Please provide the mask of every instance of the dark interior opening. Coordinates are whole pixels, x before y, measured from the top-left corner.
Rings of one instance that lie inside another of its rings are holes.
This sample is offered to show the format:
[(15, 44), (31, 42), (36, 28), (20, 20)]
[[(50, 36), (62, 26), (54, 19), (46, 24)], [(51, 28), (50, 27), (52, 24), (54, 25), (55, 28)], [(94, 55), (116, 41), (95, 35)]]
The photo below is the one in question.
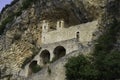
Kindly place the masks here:
[(45, 64), (49, 63), (50, 59), (50, 54), (48, 50), (43, 50), (40, 55), (41, 59), (42, 57), (43, 64)]
[(35, 73), (41, 70), (41, 67), (38, 65), (36, 59), (34, 62), (33, 60), (29, 66), (31, 72), (29, 73)]
[(54, 52), (53, 52), (55, 56), (54, 59), (55, 60), (56, 60), (66, 55), (66, 49), (62, 46), (57, 46), (54, 50)]

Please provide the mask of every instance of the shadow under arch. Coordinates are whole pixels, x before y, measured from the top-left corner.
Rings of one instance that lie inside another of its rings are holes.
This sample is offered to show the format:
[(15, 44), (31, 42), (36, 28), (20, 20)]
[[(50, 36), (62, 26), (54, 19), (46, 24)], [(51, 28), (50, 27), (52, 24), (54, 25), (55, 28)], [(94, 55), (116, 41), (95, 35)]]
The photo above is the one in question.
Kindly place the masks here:
[(29, 66), (30, 72), (29, 70), (29, 75), (33, 73), (36, 73), (41, 70), (41, 67), (38, 65), (36, 60), (35, 60), (31, 62)]
[(40, 55), (40, 56), (42, 59), (43, 64), (46, 64), (50, 62), (50, 52), (49, 51), (45, 49), (45, 50), (42, 51)]
[(66, 55), (66, 49), (62, 46), (58, 46), (54, 49), (53, 54), (54, 52), (54, 58), (53, 59), (54, 61), (57, 60), (62, 57)]

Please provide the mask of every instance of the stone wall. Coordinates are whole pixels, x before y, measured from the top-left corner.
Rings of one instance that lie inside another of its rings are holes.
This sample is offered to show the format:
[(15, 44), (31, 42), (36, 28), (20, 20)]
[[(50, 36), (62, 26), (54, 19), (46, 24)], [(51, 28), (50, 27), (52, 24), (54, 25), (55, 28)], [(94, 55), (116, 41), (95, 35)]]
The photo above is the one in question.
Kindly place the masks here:
[(49, 60), (50, 62), (54, 60), (53, 59), (55, 56), (54, 52), (57, 47), (63, 47), (65, 50), (65, 55), (67, 55), (72, 52), (78, 50), (80, 49), (78, 48), (82, 48), (82, 44), (80, 44), (78, 40), (75, 38), (73, 39), (67, 40), (59, 42), (48, 44), (41, 45), (41, 49), (42, 48), (38, 55), (36, 55), (32, 61), (28, 64), (27, 64), (23, 70), (21, 71), (20, 75), (23, 76), (28, 76), (29, 74), (29, 66), (33, 61), (37, 61), (37, 64), (44, 67), (44, 65), (42, 61), (44, 61), (41, 59), (44, 59), (40, 56), (42, 53), (42, 51), (47, 50), (50, 54), (50, 59)]
[(84, 44), (88, 42), (92, 41), (93, 35), (93, 34), (96, 30), (98, 28), (97, 23), (97, 21), (92, 21), (94, 22), (89, 22), (85, 24), (78, 25), (69, 27), (70, 28), (63, 28), (52, 31), (44, 32), (42, 32), (42, 43), (45, 44), (57, 42), (70, 39), (75, 38), (77, 38), (77, 34), (79, 37), (79, 41)]
[[(82, 46), (78, 43), (78, 42), (76, 38), (72, 39), (59, 42), (48, 44), (40, 46), (42, 47), (41, 51), (40, 51), (38, 56), (35, 57), (35, 61), (36, 60), (39, 59), (40, 55), (43, 50), (48, 50), (50, 53), (50, 60), (51, 62), (54, 57), (55, 56), (54, 53), (55, 48), (61, 46), (64, 48), (65, 48), (66, 52), (66, 55), (73, 51), (80, 49), (78, 48)], [(40, 60), (38, 60), (38, 61), (39, 61)], [(40, 65), (40, 62), (39, 63)]]
[(90, 51), (87, 49), (90, 49), (90, 46), (89, 48), (85, 48), (85, 47), (81, 49), (85, 49), (84, 48), (86, 49), (84, 52), (85, 53), (80, 52), (82, 51), (76, 50), (65, 56), (53, 63), (49, 65), (49, 69), (51, 70), (51, 73), (48, 72), (48, 67), (43, 68), (42, 70), (37, 73), (30, 76), (25, 80), (66, 80), (65, 77), (66, 79), (65, 72), (65, 67), (64, 66), (68, 60), (68, 58), (72, 57), (73, 55), (74, 57), (79, 55), (82, 54), (88, 54)]
[[(29, 66), (33, 61), (37, 61), (37, 64), (43, 67), (47, 66), (48, 65), (44, 65), (43, 61), (44, 61), (43, 57), (39, 56), (42, 54), (42, 50), (43, 51), (47, 50), (48, 52), (49, 53), (45, 53), (43, 54), (47, 54), (49, 55), (49, 60), (50, 62), (54, 60), (55, 56), (56, 56), (54, 52), (57, 47), (63, 47), (65, 50), (65, 54), (64, 56), (71, 54), (71, 52), (79, 50), (85, 54), (85, 51), (88, 50), (84, 47), (87, 46), (88, 46), (89, 49), (90, 45), (89, 47), (89, 43), (93, 41), (94, 36), (93, 35), (97, 30), (98, 26), (97, 25), (97, 21), (92, 21), (94, 22), (91, 22), (84, 24), (79, 25), (70, 27), (71, 28), (61, 28), (54, 31), (50, 31), (49, 33), (49, 30), (46, 31), (48, 32), (44, 31), (42, 32), (42, 34), (43, 32), (42, 37), (44, 36), (45, 38), (46, 39), (42, 42), (41, 47), (42, 48), (38, 55), (36, 55), (32, 61), (24, 67), (26, 68), (24, 69), (20, 72), (21, 77), (22, 76), (27, 76), (25, 77), (29, 76), (29, 70), (30, 70)], [(45, 60), (47, 58), (45, 58), (47, 55), (45, 57), (45, 55), (44, 56)], [(58, 55), (61, 54), (60, 52)], [(45, 29), (50, 29), (48, 28), (47, 28)], [(57, 80), (56, 78), (55, 80)]]

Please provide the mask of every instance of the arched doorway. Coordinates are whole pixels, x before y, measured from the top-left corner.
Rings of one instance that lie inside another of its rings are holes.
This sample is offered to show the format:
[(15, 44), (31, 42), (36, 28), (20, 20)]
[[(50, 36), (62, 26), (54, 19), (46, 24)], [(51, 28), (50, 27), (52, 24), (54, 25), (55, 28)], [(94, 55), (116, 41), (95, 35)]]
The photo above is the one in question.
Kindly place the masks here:
[(46, 64), (50, 62), (50, 52), (47, 50), (43, 50), (40, 55), (40, 56), (42, 59), (43, 64)]
[(29, 74), (35, 73), (41, 70), (41, 67), (38, 65), (36, 60), (35, 60), (31, 62), (29, 66), (30, 70), (30, 73)]
[(56, 60), (66, 55), (66, 49), (62, 46), (57, 46), (54, 50), (54, 52), (53, 52), (55, 56), (54, 59), (55, 60)]
[(79, 34), (81, 33), (77, 32), (76, 33), (76, 38), (79, 39)]

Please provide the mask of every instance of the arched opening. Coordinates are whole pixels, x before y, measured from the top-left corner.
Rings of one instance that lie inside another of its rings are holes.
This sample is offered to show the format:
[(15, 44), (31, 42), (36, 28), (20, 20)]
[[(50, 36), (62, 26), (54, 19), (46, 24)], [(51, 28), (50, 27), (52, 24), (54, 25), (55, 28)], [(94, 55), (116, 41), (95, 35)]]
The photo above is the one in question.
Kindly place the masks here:
[(54, 52), (53, 52), (55, 56), (53, 60), (56, 60), (66, 55), (66, 49), (62, 46), (57, 46), (54, 50)]
[(36, 60), (35, 60), (31, 62), (29, 66), (30, 70), (30, 73), (29, 74), (35, 73), (41, 70), (41, 67), (38, 65)]
[(76, 38), (79, 39), (79, 34), (81, 33), (77, 32), (76, 33)]
[(59, 23), (59, 27), (61, 28), (62, 27), (61, 24), (61, 20)]
[(46, 26), (44, 26), (44, 29), (46, 29)]
[(43, 50), (40, 55), (40, 56), (42, 59), (43, 64), (45, 64), (49, 63), (50, 59), (50, 54), (48, 50)]

